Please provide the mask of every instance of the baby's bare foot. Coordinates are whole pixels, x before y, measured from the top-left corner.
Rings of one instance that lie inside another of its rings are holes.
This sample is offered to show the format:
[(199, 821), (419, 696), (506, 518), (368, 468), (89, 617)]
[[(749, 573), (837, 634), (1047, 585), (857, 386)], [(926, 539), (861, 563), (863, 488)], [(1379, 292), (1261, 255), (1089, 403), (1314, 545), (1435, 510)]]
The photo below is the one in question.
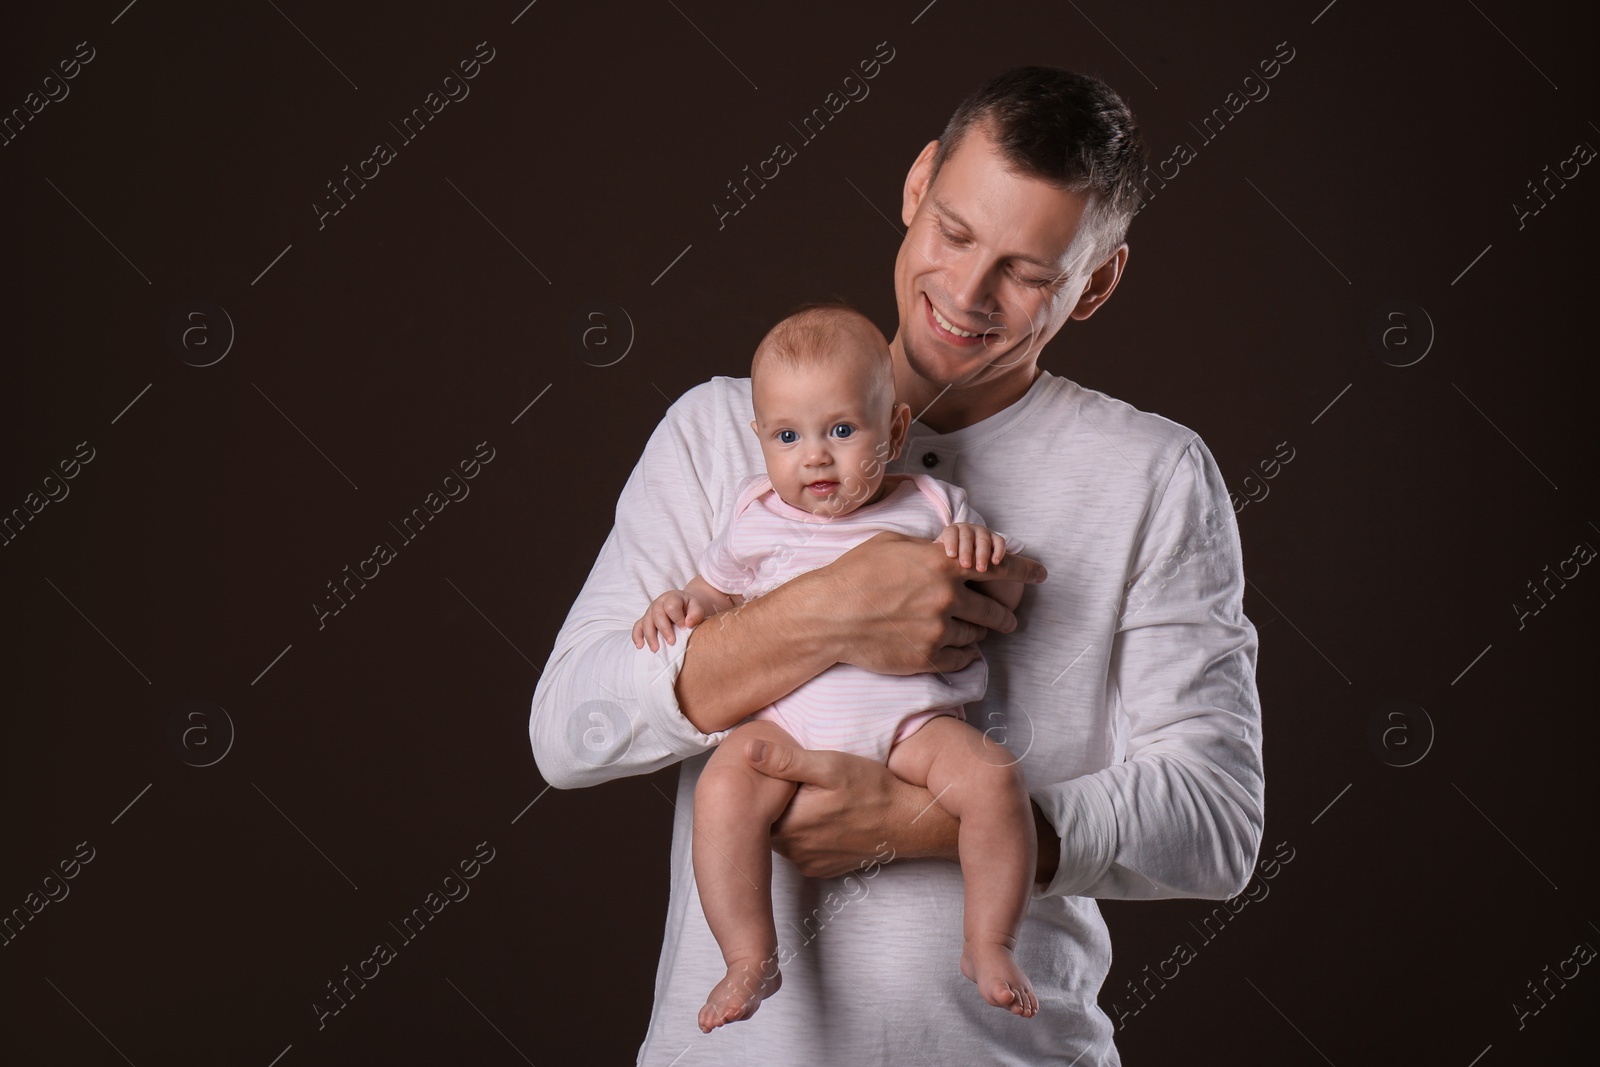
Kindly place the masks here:
[(747, 1019), (755, 1013), (761, 1001), (777, 991), (781, 986), (782, 978), (774, 958), (752, 957), (730, 961), (724, 978), (713, 988), (699, 1014), (699, 1028), (706, 1033), (727, 1023)]
[(1015, 1014), (1025, 1017), (1033, 1017), (1039, 1010), (1038, 1000), (1027, 977), (1016, 963), (1011, 949), (1003, 944), (966, 941), (964, 945), (960, 968), (963, 975), (976, 983), (982, 996), (990, 1004), (1008, 1009)]

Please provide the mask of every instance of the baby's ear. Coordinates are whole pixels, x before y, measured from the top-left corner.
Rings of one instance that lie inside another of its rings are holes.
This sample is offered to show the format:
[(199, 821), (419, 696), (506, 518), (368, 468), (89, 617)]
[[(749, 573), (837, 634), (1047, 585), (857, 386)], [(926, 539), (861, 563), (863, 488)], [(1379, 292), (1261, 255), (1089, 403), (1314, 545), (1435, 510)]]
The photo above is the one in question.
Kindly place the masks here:
[(757, 422), (753, 419), (750, 423), (750, 427), (753, 433), (756, 433), (759, 437), (759, 431)]

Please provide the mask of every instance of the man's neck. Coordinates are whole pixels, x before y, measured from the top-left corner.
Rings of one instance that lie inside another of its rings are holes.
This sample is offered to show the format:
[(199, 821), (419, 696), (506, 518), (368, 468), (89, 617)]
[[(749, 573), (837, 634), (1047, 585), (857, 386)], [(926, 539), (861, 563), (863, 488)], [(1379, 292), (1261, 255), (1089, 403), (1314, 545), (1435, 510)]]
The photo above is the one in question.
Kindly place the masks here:
[(950, 433), (978, 423), (1016, 403), (1027, 393), (1043, 370), (1035, 364), (1031, 375), (1006, 384), (1005, 388), (937, 388), (914, 374), (902, 359), (896, 360), (894, 369), (897, 399), (908, 404), (915, 420), (940, 434)]

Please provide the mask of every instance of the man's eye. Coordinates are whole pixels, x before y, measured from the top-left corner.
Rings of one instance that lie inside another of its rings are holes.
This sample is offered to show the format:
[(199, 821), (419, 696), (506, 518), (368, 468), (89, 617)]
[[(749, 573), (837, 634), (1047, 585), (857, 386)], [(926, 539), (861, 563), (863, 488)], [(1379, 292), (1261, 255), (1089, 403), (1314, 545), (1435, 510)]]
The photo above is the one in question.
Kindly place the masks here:
[(1020, 283), (1031, 288), (1042, 288), (1049, 285), (1053, 279), (1049, 278), (1033, 278), (1019, 273), (1015, 275)]
[(855, 432), (854, 427), (848, 424), (839, 424), (834, 427), (832, 432), (834, 437), (841, 439), (847, 438)]
[(798, 439), (795, 431), (786, 429), (778, 432), (777, 437), (780, 442), (786, 444), (792, 444)]

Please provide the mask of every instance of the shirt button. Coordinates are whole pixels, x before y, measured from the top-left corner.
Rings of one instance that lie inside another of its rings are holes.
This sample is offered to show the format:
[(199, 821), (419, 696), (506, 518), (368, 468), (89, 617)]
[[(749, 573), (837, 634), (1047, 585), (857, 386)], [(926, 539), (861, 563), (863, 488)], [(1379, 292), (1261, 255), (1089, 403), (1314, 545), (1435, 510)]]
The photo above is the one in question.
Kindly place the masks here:
[(939, 462), (939, 458), (937, 454), (933, 452), (928, 452), (922, 458), (922, 462), (925, 467), (930, 468), (936, 467)]

